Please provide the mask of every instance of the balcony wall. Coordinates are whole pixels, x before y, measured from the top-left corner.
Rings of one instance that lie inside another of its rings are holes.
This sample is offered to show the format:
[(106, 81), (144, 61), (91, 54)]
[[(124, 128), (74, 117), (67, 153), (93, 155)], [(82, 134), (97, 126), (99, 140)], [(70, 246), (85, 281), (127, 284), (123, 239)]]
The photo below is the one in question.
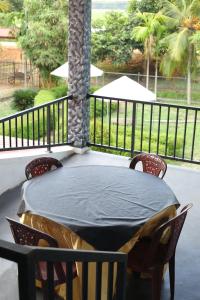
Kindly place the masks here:
[(26, 165), (33, 159), (41, 156), (45, 156), (49, 157), (50, 156), (56, 158), (60, 160), (65, 159), (74, 153), (74, 148), (67, 146), (57, 147), (53, 148), (53, 152), (51, 153), (47, 152), (46, 149), (38, 149), (28, 150), (14, 151), (1, 153), (0, 158), (0, 176), (1, 180), (0, 187), (0, 195), (6, 191), (15, 187), (21, 183), (26, 179), (24, 170)]

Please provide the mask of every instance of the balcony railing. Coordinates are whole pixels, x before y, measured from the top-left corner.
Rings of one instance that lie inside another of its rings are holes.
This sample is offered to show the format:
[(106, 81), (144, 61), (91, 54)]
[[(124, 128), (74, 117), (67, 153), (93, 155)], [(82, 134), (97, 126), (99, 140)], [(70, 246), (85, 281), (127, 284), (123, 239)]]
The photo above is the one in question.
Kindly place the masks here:
[(7, 117), (0, 119), (0, 151), (21, 149), (32, 148), (40, 148), (45, 147), (49, 149), (53, 146), (64, 145), (68, 145), (68, 101), (72, 98), (69, 96), (67, 96), (36, 107), (31, 108)]
[(104, 149), (119, 150), (117, 151), (126, 152), (130, 154), (142, 152), (155, 153), (165, 158), (195, 163), (200, 163), (200, 107), (185, 106), (169, 104), (164, 104), (157, 102), (133, 101), (90, 95), (91, 120), (90, 135), (90, 141), (89, 145)]
[[(135, 153), (144, 152), (157, 154), (164, 158), (200, 164), (200, 107), (166, 104), (155, 102), (135, 101), (88, 95), (90, 102), (90, 138), (87, 145), (111, 151), (118, 151), (126, 153), (131, 156)], [(31, 148), (39, 148), (46, 147), (50, 150), (51, 146), (69, 145), (68, 134), (68, 104), (69, 100), (73, 101), (71, 96), (67, 96), (48, 103), (20, 112), (8, 117), (0, 119), (0, 151)]]

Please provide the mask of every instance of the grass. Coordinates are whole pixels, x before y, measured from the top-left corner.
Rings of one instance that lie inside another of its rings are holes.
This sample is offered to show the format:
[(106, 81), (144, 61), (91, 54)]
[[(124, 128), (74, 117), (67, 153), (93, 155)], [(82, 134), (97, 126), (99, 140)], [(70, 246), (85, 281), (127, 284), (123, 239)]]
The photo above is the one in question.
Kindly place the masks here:
[[(157, 93), (158, 98), (166, 98), (167, 101), (171, 101), (168, 99), (172, 99), (171, 103), (179, 103), (186, 104), (186, 96), (184, 92), (168, 91), (161, 91)], [(193, 92), (192, 95), (192, 104), (195, 104), (200, 106), (200, 91), (198, 92)], [(174, 100), (178, 100), (178, 102), (174, 102)]]
[(8, 116), (15, 113), (16, 111), (16, 109), (12, 108), (12, 100), (6, 100), (8, 101), (4, 101), (0, 102), (0, 118), (2, 118), (6, 116)]
[(54, 93), (50, 90), (40, 90), (36, 96), (34, 101), (34, 105), (36, 106), (41, 105), (47, 102), (52, 101), (55, 99)]

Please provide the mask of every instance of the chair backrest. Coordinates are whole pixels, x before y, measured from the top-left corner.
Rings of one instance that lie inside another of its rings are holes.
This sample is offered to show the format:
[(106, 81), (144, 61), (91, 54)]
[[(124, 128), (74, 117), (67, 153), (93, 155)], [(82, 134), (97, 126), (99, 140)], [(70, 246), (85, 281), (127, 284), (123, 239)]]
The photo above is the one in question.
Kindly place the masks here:
[[(151, 240), (150, 245), (148, 248), (148, 254), (144, 259), (144, 265), (148, 266), (149, 267), (162, 264), (162, 265), (168, 262), (172, 257), (175, 253), (176, 248), (180, 234), (186, 218), (188, 210), (192, 207), (192, 204), (185, 205), (178, 215), (171, 219), (167, 221), (156, 229), (151, 236)], [(167, 241), (163, 242), (162, 241), (163, 234), (168, 235)]]
[(45, 233), (35, 229), (31, 227), (18, 222), (17, 221), (7, 217), (6, 218), (9, 223), (13, 237), (15, 241), (15, 243), (23, 245), (34, 246), (38, 246), (40, 241), (43, 240), (47, 242), (50, 248), (51, 247), (58, 247), (58, 244), (56, 240), (51, 236)]
[[(45, 233), (18, 222), (14, 220), (7, 217), (6, 218), (9, 223), (14, 240), (16, 244), (31, 246), (39, 246), (39, 242), (41, 241), (45, 241), (46, 242), (48, 247), (58, 248), (58, 244), (56, 240), (51, 236)], [(60, 282), (64, 282), (65, 278), (65, 272), (62, 265), (60, 263), (56, 263), (54, 267), (55, 268), (55, 272), (57, 276), (57, 280)], [(37, 267), (37, 272), (39, 281), (40, 280), (46, 280), (46, 272), (42, 272), (45, 267), (43, 263), (43, 268), (41, 263)]]
[[(107, 300), (125, 300), (126, 274), (126, 269), (127, 255), (123, 253), (115, 252), (91, 251), (81, 251), (65, 249), (41, 248), (34, 248), (17, 245), (4, 241), (0, 241), (0, 257), (17, 262), (19, 271), (19, 290), (20, 300), (28, 299), (31, 300), (37, 300), (36, 296), (35, 275), (34, 271), (35, 265), (40, 261), (46, 262), (48, 267), (47, 280), (47, 299), (54, 299), (54, 291), (53, 287), (54, 281), (53, 265), (57, 262), (62, 262), (66, 264), (67, 273), (66, 271), (65, 281), (67, 284), (67, 289), (64, 289), (66, 295), (66, 299), (71, 300), (75, 299), (73, 292), (73, 277), (72, 272), (73, 262), (77, 262), (81, 264), (82, 268), (82, 276), (79, 277), (80, 283), (80, 293), (82, 297), (81, 299), (88, 299), (88, 284), (94, 284), (94, 290), (95, 292), (94, 299), (98, 300), (102, 299), (102, 274), (104, 274), (104, 281), (107, 282)], [(93, 263), (94, 271), (94, 278), (91, 278), (89, 269), (91, 261)], [(103, 266), (108, 265), (108, 272), (103, 273)], [(115, 283), (114, 268), (116, 271), (116, 285)]]
[(135, 156), (132, 160), (130, 164), (130, 168), (135, 169), (137, 163), (140, 162), (142, 163), (143, 171), (144, 172), (149, 173), (155, 176), (159, 177), (159, 175), (163, 178), (165, 174), (167, 169), (167, 165), (163, 159), (157, 155), (151, 154), (147, 154), (143, 153)]
[(25, 173), (26, 177), (28, 180), (34, 177), (42, 175), (47, 172), (61, 167), (63, 166), (61, 162), (58, 160), (54, 158), (50, 157), (40, 157), (42, 158), (37, 158), (33, 160), (27, 165), (25, 169)]

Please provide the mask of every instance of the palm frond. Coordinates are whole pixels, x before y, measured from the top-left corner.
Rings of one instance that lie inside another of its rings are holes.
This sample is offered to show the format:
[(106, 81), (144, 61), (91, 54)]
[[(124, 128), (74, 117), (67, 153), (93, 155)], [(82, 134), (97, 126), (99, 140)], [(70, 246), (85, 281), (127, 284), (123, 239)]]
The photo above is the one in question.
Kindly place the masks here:
[(11, 6), (9, 2), (10, 1), (5, 0), (1, 0), (0, 3), (0, 12), (6, 12), (10, 10)]
[(142, 41), (143, 43), (148, 36), (148, 27), (142, 26), (137, 26), (135, 27), (134, 27), (131, 34), (132, 38), (133, 38), (137, 41)]
[(163, 14), (174, 19), (178, 21), (178, 20), (182, 19), (183, 16), (182, 11), (179, 6), (180, 5), (177, 5), (167, 0), (164, 0), (163, 3)]
[(198, 0), (193, 0), (190, 5), (190, 8), (189, 8), (192, 15), (195, 16), (199, 16), (200, 18), (200, 1)]
[(186, 28), (184, 28), (184, 29), (177, 33), (173, 35), (173, 37), (169, 42), (169, 50), (172, 60), (179, 62), (181, 62), (183, 59), (187, 54), (187, 52), (189, 44), (189, 30)]

